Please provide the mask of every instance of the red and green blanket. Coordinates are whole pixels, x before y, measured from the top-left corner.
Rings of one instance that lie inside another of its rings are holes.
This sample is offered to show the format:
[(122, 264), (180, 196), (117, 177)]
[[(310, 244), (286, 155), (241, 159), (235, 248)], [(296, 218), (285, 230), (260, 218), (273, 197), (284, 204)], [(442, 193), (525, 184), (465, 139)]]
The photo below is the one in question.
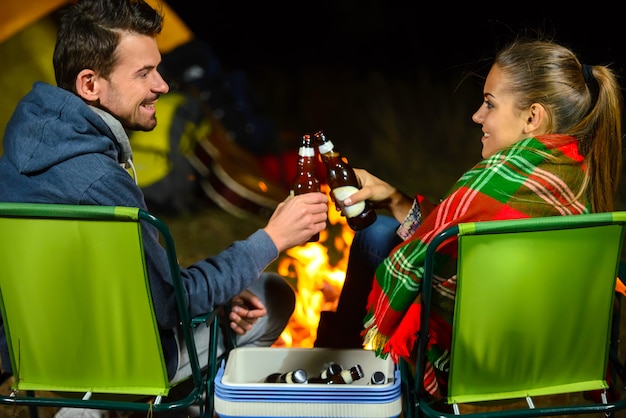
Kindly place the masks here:
[[(426, 247), (433, 237), (449, 226), (465, 222), (590, 213), (590, 205), (585, 195), (579, 196), (586, 169), (575, 138), (563, 135), (547, 135), (521, 141), (487, 159), (481, 161), (463, 175), (450, 190), (442, 202), (429, 213), (423, 213), (423, 221), (410, 238), (394, 249), (378, 268), (368, 302), (368, 313), (365, 319), (366, 342), (381, 356), (391, 355), (396, 363), (401, 356), (410, 362), (420, 324), (420, 293)], [(427, 370), (445, 371), (451, 335), (451, 325), (456, 285), (456, 240), (442, 246), (437, 252), (432, 303), (433, 308)], [(431, 373), (427, 388), (435, 395), (438, 391), (438, 386)]]

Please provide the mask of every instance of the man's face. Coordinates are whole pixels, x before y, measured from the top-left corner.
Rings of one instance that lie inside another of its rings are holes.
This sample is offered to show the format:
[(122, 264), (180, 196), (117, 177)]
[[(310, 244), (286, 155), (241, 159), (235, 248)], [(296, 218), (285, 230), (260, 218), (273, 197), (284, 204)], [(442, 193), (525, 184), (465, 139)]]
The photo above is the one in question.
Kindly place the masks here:
[(155, 128), (157, 122), (155, 105), (160, 95), (169, 92), (169, 87), (156, 69), (161, 60), (161, 56), (154, 38), (133, 33), (125, 32), (116, 50), (117, 64), (107, 80), (100, 78), (99, 101), (98, 105), (116, 117), (126, 129), (133, 130), (149, 131)]

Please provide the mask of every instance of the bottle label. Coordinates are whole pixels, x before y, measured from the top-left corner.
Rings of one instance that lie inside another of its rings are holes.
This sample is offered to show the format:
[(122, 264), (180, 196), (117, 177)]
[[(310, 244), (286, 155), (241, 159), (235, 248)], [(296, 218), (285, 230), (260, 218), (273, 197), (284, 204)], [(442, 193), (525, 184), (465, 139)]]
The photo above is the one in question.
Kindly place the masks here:
[(344, 380), (346, 384), (350, 384), (354, 381), (350, 373), (350, 370), (344, 370), (340, 373)]
[(337, 188), (333, 189), (333, 194), (335, 198), (338, 205), (346, 217), (350, 218), (355, 217), (361, 214), (365, 209), (365, 203), (364, 201), (348, 206), (344, 206), (343, 201), (350, 196), (359, 190), (359, 189), (353, 186), (342, 186)]
[(314, 148), (310, 147), (300, 147), (299, 150), (298, 154), (299, 156), (308, 157), (313, 157), (315, 156), (315, 152)]

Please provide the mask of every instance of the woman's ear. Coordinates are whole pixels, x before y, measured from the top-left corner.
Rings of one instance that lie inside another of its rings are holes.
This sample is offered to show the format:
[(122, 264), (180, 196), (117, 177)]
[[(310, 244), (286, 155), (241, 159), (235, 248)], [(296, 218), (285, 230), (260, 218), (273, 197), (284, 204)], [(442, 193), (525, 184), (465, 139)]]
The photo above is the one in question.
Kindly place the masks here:
[(549, 120), (547, 112), (544, 106), (538, 103), (533, 103), (530, 107), (527, 112), (525, 125), (524, 129), (524, 133), (529, 134), (535, 135), (539, 135), (547, 133), (548, 124)]
[(97, 76), (93, 70), (87, 69), (83, 69), (78, 75), (76, 79), (76, 91), (78, 95), (86, 101), (90, 103), (97, 102), (99, 93), (97, 80)]

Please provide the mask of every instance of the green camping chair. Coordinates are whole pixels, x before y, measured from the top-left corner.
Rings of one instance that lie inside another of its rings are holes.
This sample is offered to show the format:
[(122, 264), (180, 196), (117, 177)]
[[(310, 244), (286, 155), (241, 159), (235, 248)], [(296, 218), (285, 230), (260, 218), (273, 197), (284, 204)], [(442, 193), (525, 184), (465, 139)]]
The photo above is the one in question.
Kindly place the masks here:
[[(166, 225), (152, 215), (138, 208), (39, 204), (0, 203), (0, 305), (10, 352), (14, 382), (11, 394), (0, 397), (0, 404), (29, 407), (32, 415), (38, 407), (68, 407), (150, 412), (172, 411), (198, 405), (202, 416), (213, 417), (213, 379), (217, 370), (217, 344), (211, 345), (207, 368), (201, 370), (192, 333), (196, 326), (211, 326), (212, 341), (218, 342), (220, 308), (203, 316), (190, 317), (181, 279), (173, 240)], [(191, 379), (179, 383), (184, 392), (176, 394), (169, 383), (152, 302), (143, 250), (141, 222), (147, 222), (158, 228), (167, 251), (183, 337), (188, 348), (192, 371)]]
[[(595, 390), (605, 396), (609, 387), (606, 380), (614, 309), (615, 287), (626, 223), (626, 211), (517, 220), (467, 223), (449, 228), (438, 235), (428, 247), (424, 269), (421, 317), (415, 377), (404, 360), (400, 364), (405, 402), (405, 416), (410, 418), (418, 416), (445, 417), (459, 414), (459, 404), (471, 403), (471, 416), (496, 417), (556, 416), (560, 415), (604, 412), (607, 416), (626, 407), (626, 400), (609, 401), (603, 396), (604, 403), (585, 402), (582, 392)], [(437, 407), (423, 387), (426, 347), (431, 296), (435, 250), (444, 240), (458, 238), (458, 269), (447, 399)], [(559, 405), (545, 400), (553, 395), (561, 395)], [(581, 402), (570, 402), (569, 394), (575, 392)]]

